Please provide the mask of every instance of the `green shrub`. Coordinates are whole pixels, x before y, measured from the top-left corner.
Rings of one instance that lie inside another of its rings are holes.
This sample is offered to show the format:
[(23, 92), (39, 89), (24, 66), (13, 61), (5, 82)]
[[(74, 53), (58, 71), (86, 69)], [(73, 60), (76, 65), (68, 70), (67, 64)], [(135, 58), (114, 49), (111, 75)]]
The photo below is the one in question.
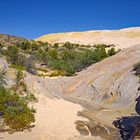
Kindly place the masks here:
[(18, 57), (19, 51), (17, 47), (15, 46), (9, 46), (5, 52), (5, 54), (10, 62), (13, 64), (16, 64)]
[(37, 68), (37, 70), (47, 73), (48, 71), (48, 69), (44, 68)]
[(8, 126), (9, 130), (9, 131), (13, 132), (18, 131), (23, 131), (25, 129), (29, 129), (31, 127), (31, 123), (35, 122), (34, 111), (28, 107), (26, 102), (16, 93), (12, 93), (12, 92), (5, 89), (6, 88), (1, 88), (0, 91), (0, 111), (4, 113), (4, 115), (2, 117), (6, 126)]
[(5, 54), (7, 58), (7, 59), (11, 64), (19, 66), (24, 66), (24, 61), (25, 63), (26, 59), (25, 55), (24, 55), (20, 53), (18, 48), (15, 46), (10, 46), (6, 49), (8, 50), (5, 50)]
[[(109, 56), (105, 49), (105, 47), (101, 45), (101, 46), (96, 47), (94, 50), (84, 49), (84, 51), (78, 51), (72, 48), (67, 48), (64, 50), (58, 53), (57, 54), (57, 57), (54, 57), (54, 56), (56, 56), (55, 52), (54, 54), (53, 54), (53, 59), (49, 59), (48, 60), (48, 67), (52, 68), (54, 70), (64, 70), (66, 75), (69, 76), (73, 75), (76, 72), (80, 71), (90, 65), (96, 62), (100, 61), (105, 58)], [(51, 54), (51, 58), (52, 58), (52, 54), (49, 53), (48, 55), (50, 56)], [(58, 75), (58, 73), (54, 73), (53, 75)], [(66, 45), (69, 46), (69, 43)], [(56, 50), (55, 51), (56, 53)]]
[[(4, 86), (6, 84), (5, 79), (5, 71), (1, 71), (0, 74), (1, 75), (0, 78), (0, 112), (1, 118), (4, 122), (4, 124), (3, 125), (8, 127), (8, 131), (11, 132), (22, 131), (26, 129), (30, 129), (32, 126), (32, 124), (35, 120), (35, 115), (34, 117), (35, 110), (31, 108), (28, 107), (28, 103), (32, 101), (33, 101), (34, 97), (31, 93), (30, 96), (31, 97), (23, 96), (25, 97), (20, 97), (20, 94), (18, 92), (6, 89)], [(20, 76), (20, 79), (22, 79), (22, 76)], [(3, 128), (2, 126), (0, 127), (4, 129), (5, 127)]]
[[(46, 65), (46, 68), (53, 70), (60, 71), (64, 71), (64, 74), (60, 73), (60, 75), (65, 75), (63, 74), (70, 76), (74, 74), (76, 72), (80, 71), (85, 68), (93, 64), (102, 60), (107, 57), (111, 56), (117, 53), (114, 48), (110, 48), (107, 52), (106, 49), (112, 46), (114, 47), (114, 45), (110, 44), (112, 45), (99, 44), (91, 46), (92, 45), (87, 45), (73, 44), (69, 42), (67, 42), (63, 44), (56, 43), (53, 45), (47, 43), (31, 41), (27, 41), (25, 42), (20, 43), (22, 44), (17, 44), (17, 46), (12, 47), (8, 47), (8, 48), (5, 54), (7, 57), (10, 63), (14, 65), (15, 68), (21, 70), (25, 68), (28, 72), (36, 74), (36, 70), (35, 65), (36, 63)], [(54, 74), (52, 75), (56, 75), (58, 74)]]
[(0, 70), (0, 88), (4, 87), (7, 83), (6, 83), (5, 79), (6, 75), (6, 71), (5, 68), (2, 70)]
[(64, 70), (56, 70), (52, 72), (49, 76), (51, 77), (55, 77), (61, 75), (62, 76), (66, 76), (67, 74), (68, 73)]
[(53, 72), (48, 76), (53, 77), (59, 76), (59, 75), (58, 71), (55, 71)]
[(50, 59), (53, 60), (58, 59), (58, 54), (56, 49), (50, 49), (48, 52)]
[(109, 56), (115, 55), (116, 53), (114, 46), (113, 48), (109, 49), (108, 52)]
[(16, 46), (22, 50), (27, 50), (31, 49), (31, 43), (28, 41), (23, 41), (25, 42), (18, 43)]
[(67, 50), (68, 48), (69, 50), (74, 48), (74, 44), (70, 43), (71, 42), (67, 42), (65, 44), (64, 42), (63, 48), (64, 46)]
[(14, 68), (18, 70), (25, 70), (27, 69), (23, 66), (11, 64), (10, 67), (10, 68)]
[(135, 71), (135, 75), (140, 75), (140, 62), (136, 64), (133, 66), (133, 71)]
[(1, 47), (5, 46), (1, 43), (0, 42), (0, 47)]
[(36, 55), (37, 60), (46, 62), (48, 59), (48, 53), (44, 50), (41, 49), (41, 48), (36, 52), (35, 57)]
[(59, 46), (58, 42), (57, 44), (56, 42), (53, 46), (55, 46), (53, 47), (57, 49)]

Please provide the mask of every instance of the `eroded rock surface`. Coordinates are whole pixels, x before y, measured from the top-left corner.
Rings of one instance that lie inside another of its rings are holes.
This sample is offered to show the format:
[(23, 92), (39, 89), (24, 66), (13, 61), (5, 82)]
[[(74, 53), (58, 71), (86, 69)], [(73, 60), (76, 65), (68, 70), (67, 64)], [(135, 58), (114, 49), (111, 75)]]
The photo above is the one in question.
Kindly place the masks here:
[[(31, 75), (27, 73), (25, 81), (32, 92), (33, 91), (38, 96), (39, 100), (36, 106), (37, 110), (37, 117), (36, 126), (31, 133), (14, 134), (12, 135), (3, 136), (5, 140), (11, 140), (16, 138), (25, 139), (31, 138), (39, 140), (69, 140), (79, 140), (101, 139), (114, 140), (114, 136), (116, 139), (120, 139), (118, 131), (113, 125), (112, 123), (117, 117), (121, 117), (125, 115), (135, 114), (135, 99), (140, 93), (138, 89), (140, 85), (139, 82), (139, 78), (135, 76), (132, 70), (134, 64), (140, 61), (140, 45), (135, 45), (118, 53), (117, 55), (110, 57), (96, 64), (91, 66), (85, 70), (79, 73), (75, 76), (69, 77), (64, 77), (60, 76), (55, 78), (43, 78)], [(99, 129), (105, 133), (99, 134), (95, 135), (95, 130)], [(70, 103), (70, 101), (74, 103)]]

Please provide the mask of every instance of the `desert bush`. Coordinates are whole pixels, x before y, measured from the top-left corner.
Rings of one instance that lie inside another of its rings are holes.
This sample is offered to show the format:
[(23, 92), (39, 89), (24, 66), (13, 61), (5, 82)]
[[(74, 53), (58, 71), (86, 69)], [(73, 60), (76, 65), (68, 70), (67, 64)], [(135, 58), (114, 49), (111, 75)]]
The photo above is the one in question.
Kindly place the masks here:
[(0, 88), (4, 87), (7, 83), (6, 82), (5, 80), (6, 76), (6, 72), (5, 68), (1, 70), (0, 71)]
[(67, 42), (65, 44), (64, 42), (63, 48), (64, 46), (67, 50), (68, 48), (69, 50), (74, 48), (74, 44), (70, 43), (71, 42)]
[(48, 76), (53, 77), (59, 76), (59, 75), (58, 71), (54, 71)]
[(30, 57), (26, 57), (25, 53), (21, 52), (23, 53), (20, 52), (19, 48), (16, 47), (18, 46), (10, 46), (6, 49), (8, 50), (5, 50), (5, 54), (7, 58), (7, 60), (11, 63), (10, 67), (15, 68), (18, 70), (24, 70), (31, 71), (29, 70), (34, 69), (34, 61), (36, 60), (32, 59), (31, 55), (32, 56), (31, 54)]
[(5, 46), (1, 43), (0, 43), (0, 47)]
[(3, 49), (4, 45), (0, 43), (0, 54), (3, 54)]
[(16, 46), (22, 50), (29, 50), (31, 47), (31, 43), (28, 41), (23, 41), (25, 42), (18, 43)]
[(54, 60), (58, 59), (58, 54), (56, 49), (50, 49), (48, 52), (49, 58), (52, 60)]
[(11, 64), (9, 67), (12, 68), (14, 68), (18, 70), (25, 70), (27, 69), (23, 66)]
[(109, 56), (115, 55), (116, 53), (114, 46), (113, 48), (109, 49), (108, 52)]
[(15, 46), (9, 46), (7, 49), (7, 51), (6, 49), (4, 54), (6, 55), (7, 59), (11, 64), (19, 66), (24, 66), (24, 62), (26, 61), (26, 58), (24, 54), (20, 53), (18, 48)]
[(106, 49), (112, 46), (115, 47), (112, 45), (99, 44), (95, 45), (91, 46), (92, 45), (87, 45), (73, 44), (69, 42), (67, 42), (63, 44), (56, 43), (52, 45), (48, 43), (38, 42), (31, 42), (27, 41), (12, 47), (8, 47), (8, 48), (5, 54), (8, 54), (6, 55), (11, 64), (16, 65), (21, 67), (25, 67), (26, 71), (36, 75), (37, 73), (35, 66), (35, 63), (43, 63), (46, 67), (47, 68), (52, 70), (65, 71), (65, 75), (72, 75), (76, 72), (80, 71), (85, 68), (93, 64), (102, 60), (107, 57), (111, 56), (117, 53), (114, 48), (110, 48), (107, 52)]
[(44, 50), (40, 48), (35, 54), (37, 60), (45, 62), (47, 62), (48, 58), (48, 53)]
[(8, 50), (5, 50), (5, 55), (7, 56), (8, 60), (9, 61), (13, 64), (16, 64), (19, 52), (18, 48), (15, 46), (10, 46), (6, 49)]
[(139, 75), (140, 77), (140, 62), (136, 64), (135, 64), (133, 68), (133, 71), (135, 71), (135, 75)]
[[(9, 90), (4, 87), (4, 86), (6, 82), (4, 82), (5, 80), (5, 72), (1, 71), (0, 74), (1, 75), (0, 82), (0, 116), (2, 120), (3, 118), (4, 124), (4, 125), (8, 127), (8, 130), (9, 132), (22, 131), (26, 129), (30, 129), (32, 124), (35, 120), (35, 118), (34, 113), (35, 113), (34, 109), (28, 107), (28, 104), (31, 100), (25, 98), (26, 96), (24, 98), (19, 96), (18, 92)], [(32, 97), (29, 98), (32, 99)]]
[(53, 46), (55, 46), (53, 47), (57, 49), (59, 47), (59, 43), (55, 43)]
[[(27, 103), (22, 100), (17, 93), (12, 93), (9, 91), (5, 90), (5, 91), (3, 89), (3, 91), (0, 91), (0, 96), (1, 94), (6, 97), (5, 98), (0, 100), (3, 100), (3, 105), (1, 102), (1, 106), (5, 106), (4, 107), (2, 111), (4, 112), (3, 119), (6, 125), (8, 126), (9, 130), (9, 131), (13, 132), (18, 131), (23, 131), (25, 129), (29, 129), (31, 126), (31, 122), (32, 124), (35, 120), (34, 113), (27, 105)], [(10, 104), (5, 104), (5, 103), (9, 103)], [(4, 91), (4, 92), (4, 93), (2, 92)]]
[[(53, 55), (53, 59), (49, 59), (48, 60), (48, 66), (54, 70), (63, 70), (65, 71), (67, 76), (71, 76), (72, 75), (76, 72), (80, 71), (90, 65), (96, 62), (100, 61), (105, 58), (109, 56), (105, 49), (105, 47), (101, 46), (99, 46), (93, 50), (85, 49), (84, 51), (80, 52), (74, 49), (70, 48), (66, 48), (66, 50), (64, 50), (56, 54), (56, 49), (55, 52), (51, 54), (51, 58), (52, 58)], [(66, 45), (69, 46), (69, 43)], [(50, 54), (51, 53), (47, 54), (50, 55)], [(53, 75), (55, 75), (54, 73)]]

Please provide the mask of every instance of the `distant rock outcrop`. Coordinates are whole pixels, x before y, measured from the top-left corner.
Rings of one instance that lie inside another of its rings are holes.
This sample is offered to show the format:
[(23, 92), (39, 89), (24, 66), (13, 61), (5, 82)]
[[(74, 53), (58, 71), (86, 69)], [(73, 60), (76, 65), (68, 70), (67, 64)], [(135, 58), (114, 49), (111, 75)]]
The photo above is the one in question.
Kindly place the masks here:
[(88, 44), (92, 45), (93, 44), (103, 44), (101, 43), (108, 44), (113, 44), (117, 47), (115, 48), (126, 48), (136, 44), (140, 44), (140, 27), (135, 27), (131, 28), (127, 28), (118, 30), (94, 30), (82, 32), (72, 32), (62, 33), (50, 34), (44, 35), (34, 40), (40, 41), (52, 43), (61, 43), (68, 42), (82, 44)]
[(27, 40), (27, 39), (20, 37), (16, 37), (18, 36), (4, 34), (0, 34), (0, 44), (3, 45), (9, 46), (14, 45), (18, 43), (20, 43)]

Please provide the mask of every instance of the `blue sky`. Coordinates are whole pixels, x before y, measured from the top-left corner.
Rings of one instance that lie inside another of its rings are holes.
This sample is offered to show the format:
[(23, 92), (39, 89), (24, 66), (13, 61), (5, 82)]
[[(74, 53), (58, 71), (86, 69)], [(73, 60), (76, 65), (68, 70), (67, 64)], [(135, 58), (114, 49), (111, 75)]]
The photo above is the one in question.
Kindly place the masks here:
[(140, 26), (140, 0), (0, 0), (0, 33), (4, 33), (14, 35), (20, 36), (28, 38), (33, 39), (39, 36), (50, 33), (64, 32), (73, 31), (82, 31), (98, 29), (117, 29), (127, 27), (136, 26)]

